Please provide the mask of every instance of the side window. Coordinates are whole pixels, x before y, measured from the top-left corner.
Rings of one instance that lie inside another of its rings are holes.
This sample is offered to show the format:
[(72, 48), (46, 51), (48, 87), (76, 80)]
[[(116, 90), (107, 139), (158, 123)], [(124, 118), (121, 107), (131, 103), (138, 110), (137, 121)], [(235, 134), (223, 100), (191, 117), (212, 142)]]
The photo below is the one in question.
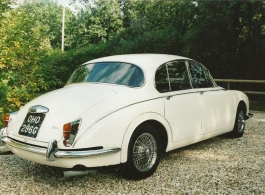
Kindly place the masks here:
[(195, 62), (189, 62), (190, 71), (192, 79), (192, 83), (194, 88), (203, 88), (212, 87), (215, 85), (212, 82), (208, 73), (206, 75), (204, 68), (199, 64)]
[(173, 62), (169, 62), (167, 65), (169, 76), (171, 91), (175, 91), (189, 89), (191, 88), (190, 82), (186, 66), (185, 61), (175, 61)]
[(205, 73), (206, 78), (208, 85), (208, 87), (215, 87), (215, 85), (212, 80), (211, 77), (210, 72), (207, 70)]
[(185, 61), (173, 61), (175, 62), (170, 62), (158, 68), (155, 77), (156, 89), (160, 92), (164, 93), (162, 92), (176, 91), (181, 90), (190, 89), (191, 87), (188, 74), (185, 63)]
[(159, 67), (156, 72), (155, 79), (156, 88), (160, 93), (161, 91), (161, 93), (170, 91), (169, 82), (168, 83), (167, 69), (166, 65), (163, 65)]

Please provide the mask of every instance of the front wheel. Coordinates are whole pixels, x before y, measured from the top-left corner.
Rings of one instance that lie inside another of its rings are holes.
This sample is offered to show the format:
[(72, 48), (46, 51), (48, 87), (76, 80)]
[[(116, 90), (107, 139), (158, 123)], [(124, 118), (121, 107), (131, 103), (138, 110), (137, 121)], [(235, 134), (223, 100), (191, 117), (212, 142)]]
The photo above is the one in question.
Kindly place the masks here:
[(231, 137), (233, 138), (237, 138), (242, 137), (244, 132), (245, 126), (245, 115), (243, 110), (241, 106), (239, 106), (237, 110), (236, 118), (234, 128), (232, 132), (231, 133)]
[(123, 167), (123, 173), (125, 177), (132, 179), (143, 179), (148, 177), (152, 175), (156, 171), (161, 155), (161, 144), (158, 132), (154, 127), (149, 124), (142, 124), (137, 128), (133, 134), (129, 143), (128, 152), (128, 158), (126, 162)]

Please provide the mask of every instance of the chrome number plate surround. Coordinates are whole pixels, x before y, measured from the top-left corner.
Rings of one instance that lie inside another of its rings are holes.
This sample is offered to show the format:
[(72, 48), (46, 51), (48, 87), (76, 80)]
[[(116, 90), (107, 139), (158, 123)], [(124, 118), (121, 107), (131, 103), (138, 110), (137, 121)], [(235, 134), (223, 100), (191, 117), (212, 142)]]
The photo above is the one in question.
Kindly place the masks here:
[(37, 135), (43, 121), (45, 117), (45, 114), (41, 113), (28, 113), (24, 121), (19, 130), (19, 134), (22, 135), (34, 138), (36, 138)]

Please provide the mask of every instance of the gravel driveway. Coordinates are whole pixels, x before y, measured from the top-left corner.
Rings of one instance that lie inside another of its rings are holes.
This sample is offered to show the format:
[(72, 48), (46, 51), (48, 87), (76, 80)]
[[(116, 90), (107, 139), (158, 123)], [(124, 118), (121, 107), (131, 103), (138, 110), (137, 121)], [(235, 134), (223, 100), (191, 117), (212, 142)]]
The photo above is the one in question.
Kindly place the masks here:
[(13, 155), (0, 155), (0, 194), (230, 194), (265, 194), (265, 112), (258, 112), (252, 111), (254, 117), (248, 121), (244, 136), (239, 139), (230, 139), (225, 136), (221, 136), (208, 140), (165, 154), (155, 174), (149, 178), (139, 181), (132, 181), (123, 179), (120, 174), (117, 167), (109, 167), (100, 169), (97, 173), (84, 176), (71, 177), (65, 178), (61, 177), (62, 169), (41, 165), (21, 159)]

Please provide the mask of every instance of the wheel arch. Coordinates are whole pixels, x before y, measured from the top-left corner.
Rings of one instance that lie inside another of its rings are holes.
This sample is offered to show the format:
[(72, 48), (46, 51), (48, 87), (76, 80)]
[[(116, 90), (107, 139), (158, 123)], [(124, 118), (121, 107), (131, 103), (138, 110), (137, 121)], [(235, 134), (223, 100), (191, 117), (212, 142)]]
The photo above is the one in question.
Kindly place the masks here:
[[(148, 123), (149, 124), (157, 129), (160, 136), (160, 138), (162, 142), (162, 152), (165, 152), (168, 144), (168, 135), (167, 131), (164, 126), (165, 125), (163, 125), (159, 122), (156, 120), (148, 120), (144, 122), (144, 123)], [(144, 124), (143, 123), (141, 124), (140, 125)]]
[(163, 145), (163, 151), (165, 151), (169, 144), (172, 139), (172, 134), (171, 129), (169, 124), (164, 117), (156, 113), (144, 113), (135, 118), (130, 124), (127, 129), (125, 133), (124, 137), (122, 141), (121, 160), (121, 164), (127, 161), (128, 149), (129, 143), (132, 135), (136, 129), (136, 128), (145, 123), (147, 123), (157, 128), (162, 139)]
[(247, 107), (246, 103), (242, 100), (241, 100), (238, 105), (238, 109), (240, 106), (243, 110), (243, 112), (246, 118), (247, 115)]

